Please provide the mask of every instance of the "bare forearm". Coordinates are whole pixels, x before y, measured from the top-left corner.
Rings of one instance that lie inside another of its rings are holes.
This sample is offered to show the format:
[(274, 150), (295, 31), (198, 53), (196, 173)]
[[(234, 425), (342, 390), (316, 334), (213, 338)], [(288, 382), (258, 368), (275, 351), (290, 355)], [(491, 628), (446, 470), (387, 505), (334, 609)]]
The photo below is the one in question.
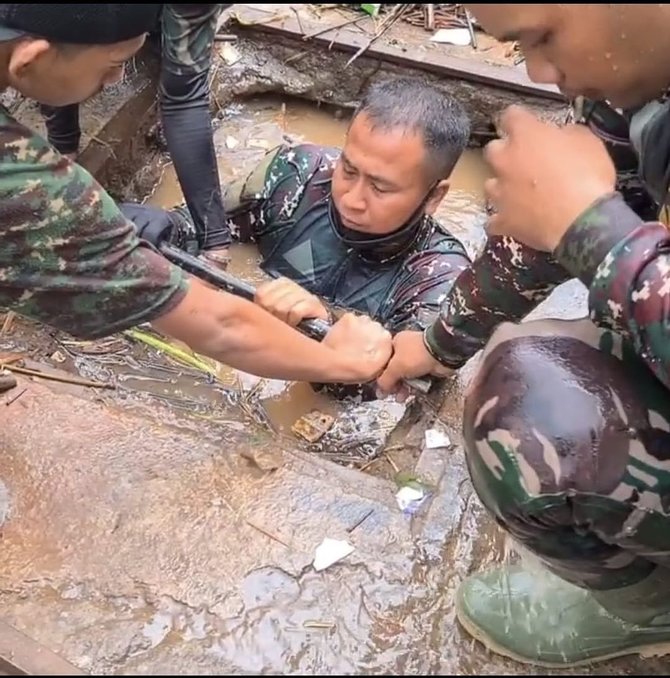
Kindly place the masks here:
[(188, 344), (194, 351), (213, 358), (230, 366), (263, 377), (295, 381), (346, 382), (357, 379), (357, 367), (353, 356), (346, 356), (325, 345), (308, 338), (250, 302), (219, 292), (206, 289), (196, 283), (192, 286), (186, 303), (172, 313), (154, 322), (156, 328)]

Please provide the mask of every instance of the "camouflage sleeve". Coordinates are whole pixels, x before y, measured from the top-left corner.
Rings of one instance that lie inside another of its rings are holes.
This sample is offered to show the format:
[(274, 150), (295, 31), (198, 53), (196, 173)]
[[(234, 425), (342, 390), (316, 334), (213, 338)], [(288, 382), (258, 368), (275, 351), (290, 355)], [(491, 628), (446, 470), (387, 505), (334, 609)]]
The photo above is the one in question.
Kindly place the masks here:
[(277, 157), (286, 147), (280, 146), (268, 152), (258, 164), (249, 173), (244, 173), (242, 177), (227, 184), (223, 193), (223, 202), (229, 228), (236, 239), (242, 242), (255, 241), (256, 231), (259, 226), (265, 204), (274, 191), (270, 170)]
[(589, 288), (589, 306), (591, 318), (598, 326), (616, 331), (629, 339), (639, 355), (666, 387), (670, 387), (670, 232), (659, 222), (645, 222), (627, 206), (621, 194), (617, 193), (598, 202), (576, 221), (566, 234), (556, 252), (557, 259)]
[[(439, 319), (425, 331), (425, 345), (439, 361), (450, 367), (458, 368), (484, 346), (497, 324), (503, 321), (518, 322), (537, 306), (560, 284), (572, 277), (554, 257), (533, 250), (509, 238), (491, 238), (487, 241), (484, 251), (471, 268), (462, 273), (448, 298), (443, 303)], [(617, 169), (617, 187), (631, 208), (643, 219), (650, 220), (657, 217), (657, 205), (645, 188), (639, 175), (637, 153), (630, 140), (629, 121), (608, 106), (588, 101), (580, 101), (574, 113), (575, 121), (587, 125), (604, 143)]]
[(551, 293), (555, 287), (569, 279), (569, 275), (563, 267), (549, 255), (531, 249), (508, 237), (489, 237), (482, 253), (471, 266), (460, 274), (450, 294), (443, 302), (439, 317), (425, 331), (425, 342), (428, 349), (441, 363), (453, 368), (458, 368), (484, 346), (497, 325), (503, 321), (518, 322)]
[(186, 284), (183, 272), (172, 265), (136, 236), (132, 225), (121, 213), (113, 201), (87, 171), (57, 153), (41, 138), (3, 113), (0, 120), (0, 305), (79, 337), (98, 338), (156, 318), (174, 307), (185, 296)]
[(423, 330), (439, 316), (440, 305), (453, 285), (459, 274), (470, 266), (470, 260), (465, 249), (457, 239), (449, 236), (441, 239), (432, 246), (411, 256), (405, 263), (380, 311), (379, 321), (394, 334), (403, 330)]

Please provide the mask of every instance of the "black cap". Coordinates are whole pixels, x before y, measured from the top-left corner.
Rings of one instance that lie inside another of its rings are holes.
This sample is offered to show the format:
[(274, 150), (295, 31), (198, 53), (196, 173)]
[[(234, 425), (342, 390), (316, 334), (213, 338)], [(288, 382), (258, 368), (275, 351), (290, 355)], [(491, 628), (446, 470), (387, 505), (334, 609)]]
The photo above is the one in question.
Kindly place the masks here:
[(0, 42), (11, 40), (28, 35), (43, 38), (52, 42), (89, 45), (110, 44), (127, 40), (154, 30), (158, 25), (163, 4), (0, 4)]

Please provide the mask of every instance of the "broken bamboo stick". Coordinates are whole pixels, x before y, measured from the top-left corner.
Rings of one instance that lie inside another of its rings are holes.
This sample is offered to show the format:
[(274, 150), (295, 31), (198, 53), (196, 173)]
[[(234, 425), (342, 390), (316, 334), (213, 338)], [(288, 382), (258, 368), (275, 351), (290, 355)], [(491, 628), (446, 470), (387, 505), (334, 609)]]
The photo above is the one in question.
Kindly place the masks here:
[(97, 382), (74, 377), (44, 373), (36, 370), (18, 367), (14, 365), (4, 364), (4, 369), (20, 374), (68, 384), (107, 389), (113, 390), (117, 387), (115, 385), (102, 382)]

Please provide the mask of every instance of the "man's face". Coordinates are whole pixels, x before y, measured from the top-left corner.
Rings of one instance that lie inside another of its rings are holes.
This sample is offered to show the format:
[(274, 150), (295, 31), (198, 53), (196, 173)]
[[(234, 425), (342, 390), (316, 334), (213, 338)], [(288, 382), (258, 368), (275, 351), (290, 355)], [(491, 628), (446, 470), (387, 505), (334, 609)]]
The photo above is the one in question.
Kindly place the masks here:
[(666, 46), (658, 41), (658, 23), (666, 20), (667, 15), (661, 5), (569, 4), (474, 4), (466, 5), (487, 32), (502, 41), (518, 40), (524, 55), (529, 76), (534, 82), (557, 85), (569, 98), (579, 95), (598, 100), (608, 99), (613, 106), (627, 108), (642, 104), (660, 95), (670, 83), (668, 68), (664, 63)]
[[(384, 235), (394, 232), (404, 225), (426, 198), (432, 186), (423, 140), (421, 136), (401, 129), (390, 130), (374, 129), (365, 113), (360, 113), (354, 119), (349, 129), (343, 150), (335, 169), (332, 181), (332, 193), (335, 205), (344, 225), (348, 228), (371, 235)], [(425, 211), (429, 213), (435, 209), (449, 186), (445, 180), (433, 193)]]
[(103, 46), (61, 48), (41, 39), (25, 39), (18, 42), (12, 50), (9, 62), (9, 84), (25, 96), (47, 105), (60, 106), (82, 102), (101, 91), (104, 87), (120, 81), (123, 76), (124, 64), (136, 54), (144, 43), (145, 35), (122, 42)]

